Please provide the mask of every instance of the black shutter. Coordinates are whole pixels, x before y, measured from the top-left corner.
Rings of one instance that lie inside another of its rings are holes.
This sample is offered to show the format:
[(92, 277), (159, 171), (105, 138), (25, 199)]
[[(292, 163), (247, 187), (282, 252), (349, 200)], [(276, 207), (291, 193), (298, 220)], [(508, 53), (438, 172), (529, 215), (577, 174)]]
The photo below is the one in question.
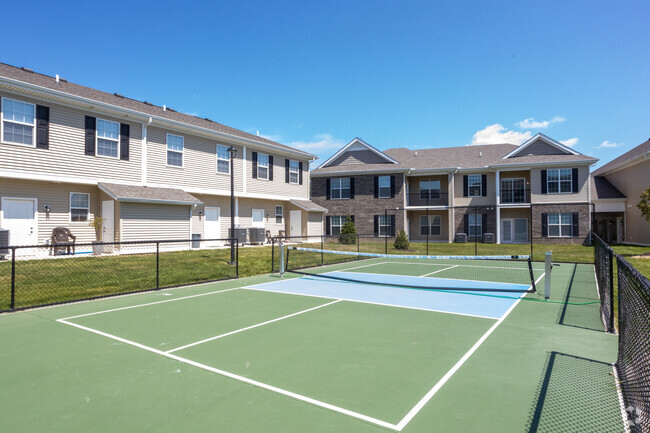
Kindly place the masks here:
[(95, 147), (96, 125), (96, 118), (89, 116), (85, 116), (85, 155), (95, 155)]
[(378, 184), (378, 176), (374, 176), (374, 198), (378, 198), (379, 195), (378, 194), (379, 187)]
[(574, 237), (578, 237), (579, 235), (579, 216), (578, 212), (573, 212), (572, 215), (572, 236)]
[(547, 194), (547, 170), (541, 170), (541, 193), (543, 194)]
[(488, 175), (484, 174), (482, 176), (482, 196), (487, 196), (487, 176)]
[(326, 235), (330, 235), (331, 233), (330, 225), (331, 221), (331, 216), (326, 216), (326, 232), (325, 230)]
[(289, 177), (289, 173), (290, 161), (289, 159), (285, 159), (285, 183), (289, 183), (290, 182)]
[(273, 156), (268, 155), (268, 177), (269, 181), (273, 181)]
[(129, 143), (130, 125), (121, 123), (120, 126), (120, 159), (129, 161)]
[(354, 215), (349, 215), (350, 218), (353, 223), (354, 223), (355, 219), (354, 221)]
[(331, 181), (328, 177), (328, 179), (326, 179), (326, 200), (330, 200), (331, 196)]
[(299, 162), (299, 185), (302, 185), (303, 183), (303, 162)]
[(487, 232), (487, 219), (488, 215), (486, 214), (482, 214), (482, 234)]
[(257, 179), (257, 156), (258, 156), (257, 152), (252, 152), (252, 177), (253, 179)]
[(543, 213), (541, 214), (542, 222), (542, 237), (548, 237), (548, 215), (547, 213)]
[(464, 217), (464, 231), (467, 235), (469, 239), (469, 214), (465, 214)]
[(467, 197), (469, 196), (468, 183), (468, 175), (463, 175), (463, 197)]
[(36, 147), (43, 149), (49, 149), (49, 107), (37, 105), (36, 107), (37, 123), (37, 138)]
[(577, 193), (579, 192), (578, 179), (578, 170), (577, 168), (573, 168), (572, 171), (572, 191), (573, 193)]
[(395, 215), (391, 215), (389, 216), (390, 222), (390, 236), (395, 236)]
[(376, 237), (379, 233), (379, 215), (374, 215), (374, 234)]
[(351, 177), (350, 180), (350, 199), (354, 199), (355, 192), (354, 181), (354, 177)]
[(391, 194), (391, 198), (394, 198), (395, 196), (395, 176), (391, 176), (390, 179)]

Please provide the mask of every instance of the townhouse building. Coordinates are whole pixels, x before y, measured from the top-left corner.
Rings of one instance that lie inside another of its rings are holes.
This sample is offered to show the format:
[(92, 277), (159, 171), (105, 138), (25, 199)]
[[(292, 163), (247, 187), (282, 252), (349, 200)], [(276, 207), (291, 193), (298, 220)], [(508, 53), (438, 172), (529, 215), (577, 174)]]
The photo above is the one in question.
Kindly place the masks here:
[(597, 159), (582, 154), (540, 133), (520, 145), (500, 144), (417, 150), (396, 148), (380, 151), (357, 137), (311, 173), (313, 202), (328, 209), (325, 225), (325, 234), (336, 235), (348, 215), (354, 218), (358, 233), (393, 236), (399, 230), (405, 230), (411, 240), (450, 242), (464, 238), (501, 243), (526, 243), (539, 238), (549, 243), (589, 243), (591, 219), (589, 168)]
[[(274, 235), (320, 235), (324, 209), (309, 201), (309, 162), (315, 159), (314, 155), (205, 119), (178, 112), (166, 106), (162, 107), (68, 82), (58, 76), (53, 77), (0, 63), (0, 227), (10, 230), (10, 244), (15, 245), (40, 244), (49, 240), (53, 227), (66, 226), (77, 238), (77, 243), (94, 241), (97, 233), (88, 223), (95, 217), (101, 217), (104, 223), (98, 239), (108, 242), (162, 239), (188, 239), (194, 234), (206, 239), (227, 238), (231, 217), (238, 227), (263, 227)], [(230, 207), (231, 167), (234, 175), (235, 208)], [(231, 166), (230, 148), (236, 152)]]

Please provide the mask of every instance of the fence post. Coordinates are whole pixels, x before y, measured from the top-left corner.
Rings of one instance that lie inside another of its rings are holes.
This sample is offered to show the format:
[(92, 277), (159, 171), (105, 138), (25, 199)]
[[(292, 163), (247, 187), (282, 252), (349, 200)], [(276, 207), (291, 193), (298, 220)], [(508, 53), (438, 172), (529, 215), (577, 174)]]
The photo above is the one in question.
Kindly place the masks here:
[[(474, 240), (475, 238), (475, 256), (478, 256), (478, 235), (477, 237), (475, 233)], [(474, 223), (476, 227), (477, 221), (476, 223), (477, 215), (477, 209), (475, 206), (474, 211)], [(470, 225), (469, 230), (471, 233), (471, 227)], [(482, 230), (483, 230), (482, 224), (481, 226)]]
[[(426, 222), (427, 226), (426, 239), (426, 255), (429, 255), (429, 236), (430, 228), (429, 213), (429, 209), (427, 206), (426, 213)], [(428, 198), (427, 200), (427, 205), (428, 203)]]
[(12, 252), (11, 278), (11, 295), (10, 308), (12, 311), (15, 307), (15, 262), (16, 252), (16, 248), (15, 246), (11, 248)]
[[(387, 243), (388, 245), (388, 232), (389, 231), (385, 230), (385, 254), (389, 253), (388, 252)], [(385, 218), (384, 220), (384, 224), (387, 224), (387, 211), (385, 208), (385, 212), (384, 214)], [(379, 226), (379, 230), (381, 230), (381, 223)], [(385, 225), (384, 227), (386, 227)]]
[(324, 246), (324, 237), (325, 236), (321, 235), (321, 266), (325, 265), (324, 264), (324, 252), (323, 254)]
[[(612, 249), (608, 247), (609, 263), (609, 277), (608, 275), (609, 283), (610, 312), (608, 328), (608, 332), (615, 333), (614, 322), (614, 296), (613, 292), (614, 282), (614, 274), (613, 270), (614, 264), (614, 253)], [(618, 292), (620, 297), (620, 285)], [(619, 307), (620, 305), (620, 299), (619, 301)]]
[(235, 278), (239, 279), (239, 262), (238, 249), (239, 243), (238, 239), (236, 239), (235, 252), (235, 258), (236, 272), (236, 276)]
[(160, 253), (159, 252), (159, 248), (160, 242), (158, 241), (156, 241), (156, 289), (158, 289), (160, 288), (159, 281), (159, 257)]

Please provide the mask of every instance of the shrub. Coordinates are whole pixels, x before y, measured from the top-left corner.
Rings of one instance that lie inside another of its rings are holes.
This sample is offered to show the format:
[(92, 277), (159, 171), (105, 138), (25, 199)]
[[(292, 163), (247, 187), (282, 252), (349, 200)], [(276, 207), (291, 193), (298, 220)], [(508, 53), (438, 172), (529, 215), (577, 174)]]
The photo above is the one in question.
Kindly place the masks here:
[(409, 241), (407, 236), (404, 230), (399, 230), (397, 234), (397, 237), (394, 243), (394, 248), (400, 250), (405, 250), (409, 248)]
[(356, 228), (354, 223), (349, 215), (348, 215), (344, 224), (341, 229), (338, 239), (341, 244), (351, 245), (356, 243)]

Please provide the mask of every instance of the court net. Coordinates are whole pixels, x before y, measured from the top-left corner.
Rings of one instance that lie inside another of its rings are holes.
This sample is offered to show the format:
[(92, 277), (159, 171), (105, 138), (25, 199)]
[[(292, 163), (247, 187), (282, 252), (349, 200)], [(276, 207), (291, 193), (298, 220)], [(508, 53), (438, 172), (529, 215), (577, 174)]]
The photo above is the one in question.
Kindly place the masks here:
[(532, 264), (529, 256), (428, 256), (380, 254), (351, 252), (295, 247), (288, 247), (286, 251), (285, 264), (285, 271), (303, 275), (314, 276), (340, 281), (402, 287), (418, 289), (487, 292), (514, 292), (519, 293), (536, 291)]

